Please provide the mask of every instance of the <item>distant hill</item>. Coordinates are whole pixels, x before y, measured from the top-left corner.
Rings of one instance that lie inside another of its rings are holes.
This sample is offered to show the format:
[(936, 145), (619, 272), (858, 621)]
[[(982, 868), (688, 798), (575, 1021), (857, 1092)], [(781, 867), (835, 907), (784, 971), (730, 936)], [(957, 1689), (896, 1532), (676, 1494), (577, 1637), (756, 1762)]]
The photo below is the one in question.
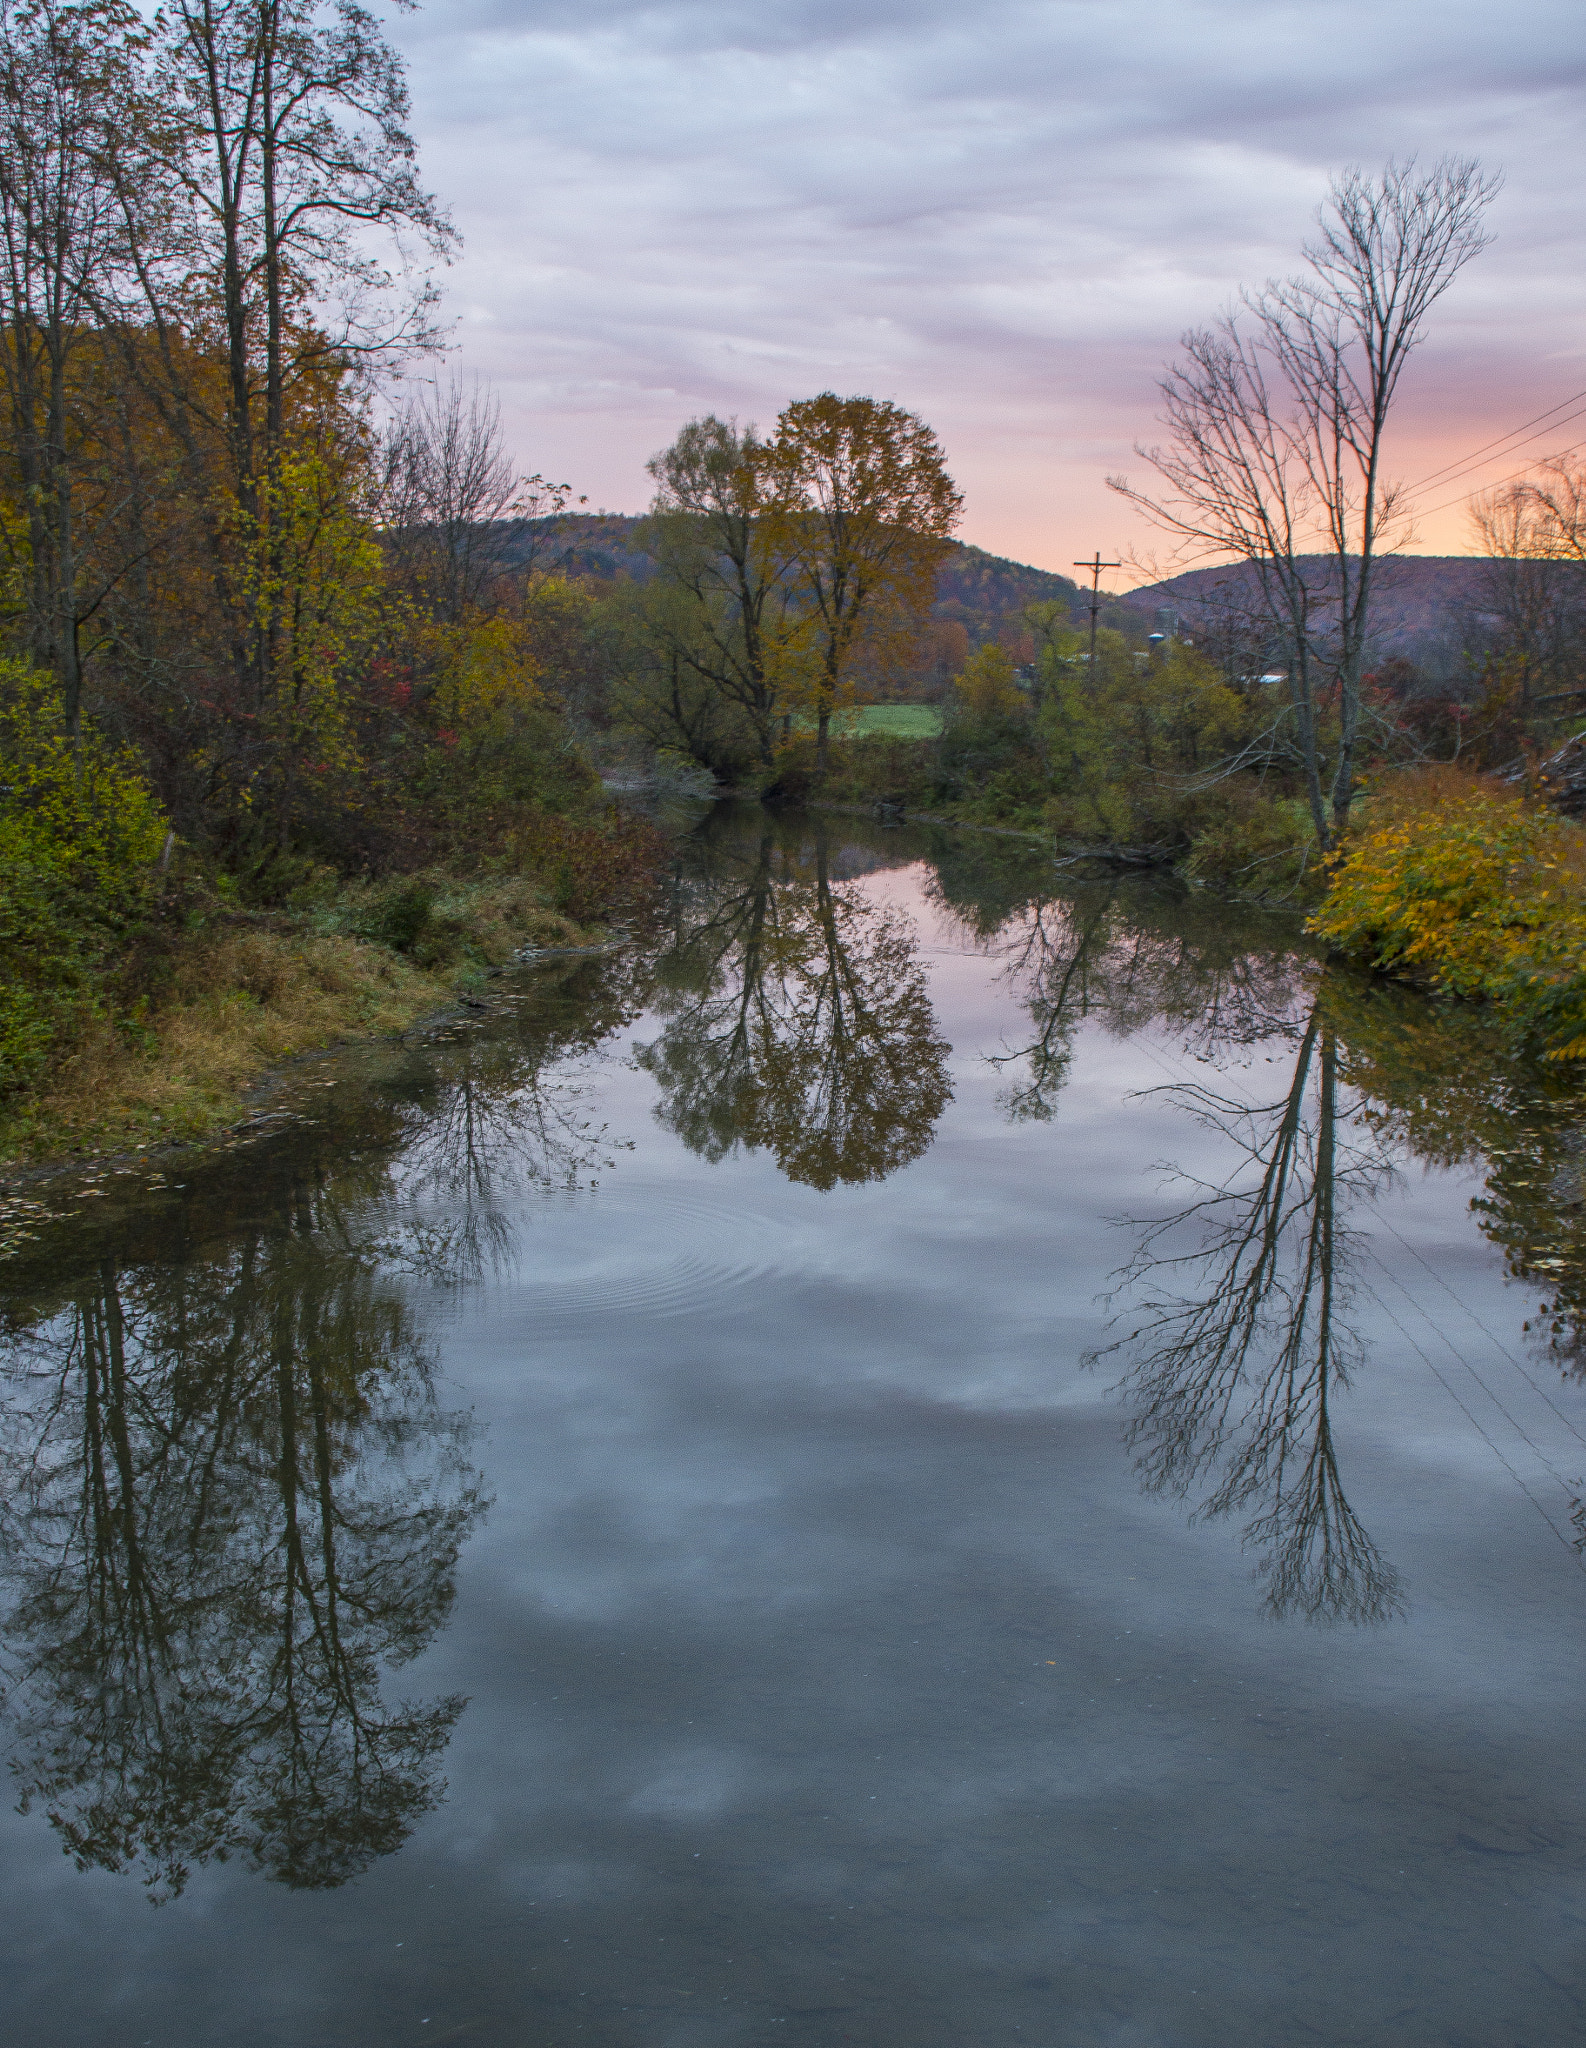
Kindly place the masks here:
[[(1070, 602), (1078, 596), (1077, 584), (1063, 576), (996, 556), (966, 543), (953, 542), (939, 576), (933, 615), (963, 623), (974, 641), (992, 636), (1002, 620), (1034, 602)], [(646, 581), (654, 572), (654, 560), (635, 544), (636, 516), (599, 513), (532, 522), (516, 558), (561, 563), (570, 574), (616, 580)]]
[(1071, 578), (992, 555), (967, 543), (954, 542), (939, 574), (933, 613), (939, 618), (961, 620), (975, 638), (975, 628), (994, 629), (994, 624), (1036, 602), (1074, 603), (1080, 597), (1079, 587)]
[[(1488, 601), (1489, 578), (1496, 565), (1489, 557), (1401, 556), (1377, 564), (1369, 627), (1377, 658), (1404, 656), (1432, 669), (1456, 655), (1468, 622), (1479, 621)], [(1201, 568), (1127, 593), (1121, 602), (1150, 628), (1160, 607), (1177, 608), (1185, 625), (1209, 624), (1220, 613), (1247, 604), (1255, 591), (1254, 572), (1245, 564)], [(1327, 589), (1331, 568), (1329, 557), (1303, 558), (1317, 592)]]
[[(938, 642), (915, 681), (936, 689), (957, 669), (966, 649), (1000, 638), (1021, 659), (1031, 658), (1019, 615), (1032, 603), (1064, 603), (1073, 607), (1076, 625), (1086, 618), (1089, 593), (1071, 578), (991, 554), (968, 543), (952, 542), (939, 576), (932, 610)], [(1433, 674), (1456, 668), (1468, 625), (1481, 619), (1492, 562), (1480, 557), (1405, 556), (1379, 563), (1371, 620), (1374, 658), (1409, 657)], [(519, 562), (532, 559), (541, 567), (559, 564), (575, 576), (644, 582), (655, 573), (654, 560), (635, 543), (637, 516), (599, 513), (532, 523), (516, 553)], [(1126, 593), (1102, 593), (1101, 622), (1137, 634), (1157, 630), (1162, 608), (1177, 612), (1184, 628), (1208, 627), (1219, 611), (1248, 602), (1255, 580), (1246, 565), (1200, 568)], [(1308, 558), (1319, 591), (1327, 585), (1328, 558)]]
[(569, 574), (608, 580), (647, 581), (656, 567), (651, 557), (634, 545), (633, 535), (639, 521), (636, 516), (600, 513), (530, 521), (518, 547), (507, 555), (509, 566), (532, 558), (539, 567), (558, 565)]

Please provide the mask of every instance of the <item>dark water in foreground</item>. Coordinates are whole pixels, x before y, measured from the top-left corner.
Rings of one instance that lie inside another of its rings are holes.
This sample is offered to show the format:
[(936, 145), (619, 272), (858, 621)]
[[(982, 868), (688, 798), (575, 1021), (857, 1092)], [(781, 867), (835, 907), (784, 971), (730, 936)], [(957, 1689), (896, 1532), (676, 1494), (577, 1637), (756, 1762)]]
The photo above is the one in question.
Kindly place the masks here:
[(1008, 841), (923, 842), (838, 819), (775, 823), (718, 817), (682, 848), (668, 927), (639, 957), (527, 973), (480, 1024), (307, 1070), (275, 1132), (199, 1167), (106, 1179), (7, 1262), (0, 1601), (7, 1752), (20, 1809), (2, 1820), (0, 2035), (36, 2048), (369, 2048), (419, 2044), (1165, 2044), (1556, 2044), (1586, 2039), (1582, 1510), (1586, 1417), (1576, 1303), (1586, 1297), (1586, 1112), (1564, 1079), (1506, 1061), (1473, 1022), (1317, 969), (1285, 925), (1147, 884), (1076, 881)]

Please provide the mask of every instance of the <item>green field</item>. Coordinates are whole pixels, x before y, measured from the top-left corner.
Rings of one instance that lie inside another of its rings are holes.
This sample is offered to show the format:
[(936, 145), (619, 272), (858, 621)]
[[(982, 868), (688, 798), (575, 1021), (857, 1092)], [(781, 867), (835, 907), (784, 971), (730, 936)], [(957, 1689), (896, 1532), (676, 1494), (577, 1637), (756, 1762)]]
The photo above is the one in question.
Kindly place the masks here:
[[(935, 706), (914, 704), (864, 705), (840, 715), (834, 722), (834, 730), (846, 735), (884, 734), (905, 739), (931, 739), (939, 736), (942, 730), (941, 714)], [(801, 718), (795, 722), (801, 730), (813, 730), (813, 721)]]

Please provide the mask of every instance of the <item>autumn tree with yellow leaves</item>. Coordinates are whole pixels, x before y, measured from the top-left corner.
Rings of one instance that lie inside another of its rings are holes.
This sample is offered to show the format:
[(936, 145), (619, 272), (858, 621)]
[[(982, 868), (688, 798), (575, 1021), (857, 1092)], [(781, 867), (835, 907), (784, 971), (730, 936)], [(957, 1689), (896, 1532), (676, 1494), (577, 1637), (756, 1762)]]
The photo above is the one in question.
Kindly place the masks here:
[(828, 393), (787, 406), (754, 466), (764, 491), (766, 524), (773, 556), (783, 567), (810, 638), (804, 705), (816, 725), (818, 765), (826, 768), (832, 716), (852, 698), (858, 659), (920, 629), (929, 614), (938, 570), (963, 506), (934, 433), (921, 418), (888, 401)]

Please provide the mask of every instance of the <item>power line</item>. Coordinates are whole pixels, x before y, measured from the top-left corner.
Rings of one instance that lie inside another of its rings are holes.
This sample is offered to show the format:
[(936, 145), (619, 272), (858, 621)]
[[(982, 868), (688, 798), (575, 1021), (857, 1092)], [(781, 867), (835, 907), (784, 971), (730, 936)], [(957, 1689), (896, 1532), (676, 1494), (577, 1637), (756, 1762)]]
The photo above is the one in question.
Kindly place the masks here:
[[(1468, 502), (1473, 493), (1465, 492), (1432, 508), (1415, 508), (1415, 517), (1430, 517), (1443, 510)], [(1500, 488), (1503, 484), (1520, 480), (1528, 474), (1528, 465), (1487, 486), (1488, 490)], [(1559, 451), (1560, 456), (1576, 453), (1586, 442), (1577, 442)]]
[[(1566, 1536), (1487, 1429), (1375, 1289), (1362, 1279), (1362, 1290), (1394, 1325), (1420, 1358), (1539, 1513), (1543, 1521), (1571, 1556), (1578, 1569), (1586, 1569), (1586, 1563), (1570, 1538)], [(1534, 1451), (1538, 1448), (1521, 1432), (1523, 1438)], [(1567, 1499), (1569, 1495), (1568, 1485), (1559, 1480)], [(1559, 1476), (1549, 1463), (1550, 1474), (1557, 1480)]]
[[(1479, 459), (1545, 422), (1566, 408), (1586, 400), (1586, 391), (1580, 391), (1561, 401), (1553, 407), (1464, 456), (1421, 478), (1408, 488), (1417, 490), (1448, 481), (1451, 473), (1460, 473), (1478, 463)], [(1561, 426), (1567, 421), (1553, 421), (1554, 425)]]
[(1417, 1248), (1404, 1238), (1378, 1204), (1373, 1202), (1372, 1207), (1378, 1221), (1423, 1268), (1525, 1381), (1562, 1424), (1586, 1447), (1586, 1437), (1532, 1376), (1523, 1363), (1501, 1340), (1437, 1271)]
[[(1460, 478), (1486, 466), (1486, 461), (1473, 460), (1461, 467), (1454, 467), (1449, 474), (1443, 477), (1439, 487), (1456, 481)], [(1554, 422), (1550, 432), (1586, 415), (1586, 407), (1582, 407)], [(1524, 442), (1517, 442), (1514, 446), (1504, 451), (1506, 455), (1511, 455), (1524, 446)], [(1539, 434), (1527, 437), (1532, 440), (1538, 440), (1543, 437)], [(1423, 484), (1413, 488), (1425, 488)], [(1489, 460), (1498, 458), (1485, 458)]]

